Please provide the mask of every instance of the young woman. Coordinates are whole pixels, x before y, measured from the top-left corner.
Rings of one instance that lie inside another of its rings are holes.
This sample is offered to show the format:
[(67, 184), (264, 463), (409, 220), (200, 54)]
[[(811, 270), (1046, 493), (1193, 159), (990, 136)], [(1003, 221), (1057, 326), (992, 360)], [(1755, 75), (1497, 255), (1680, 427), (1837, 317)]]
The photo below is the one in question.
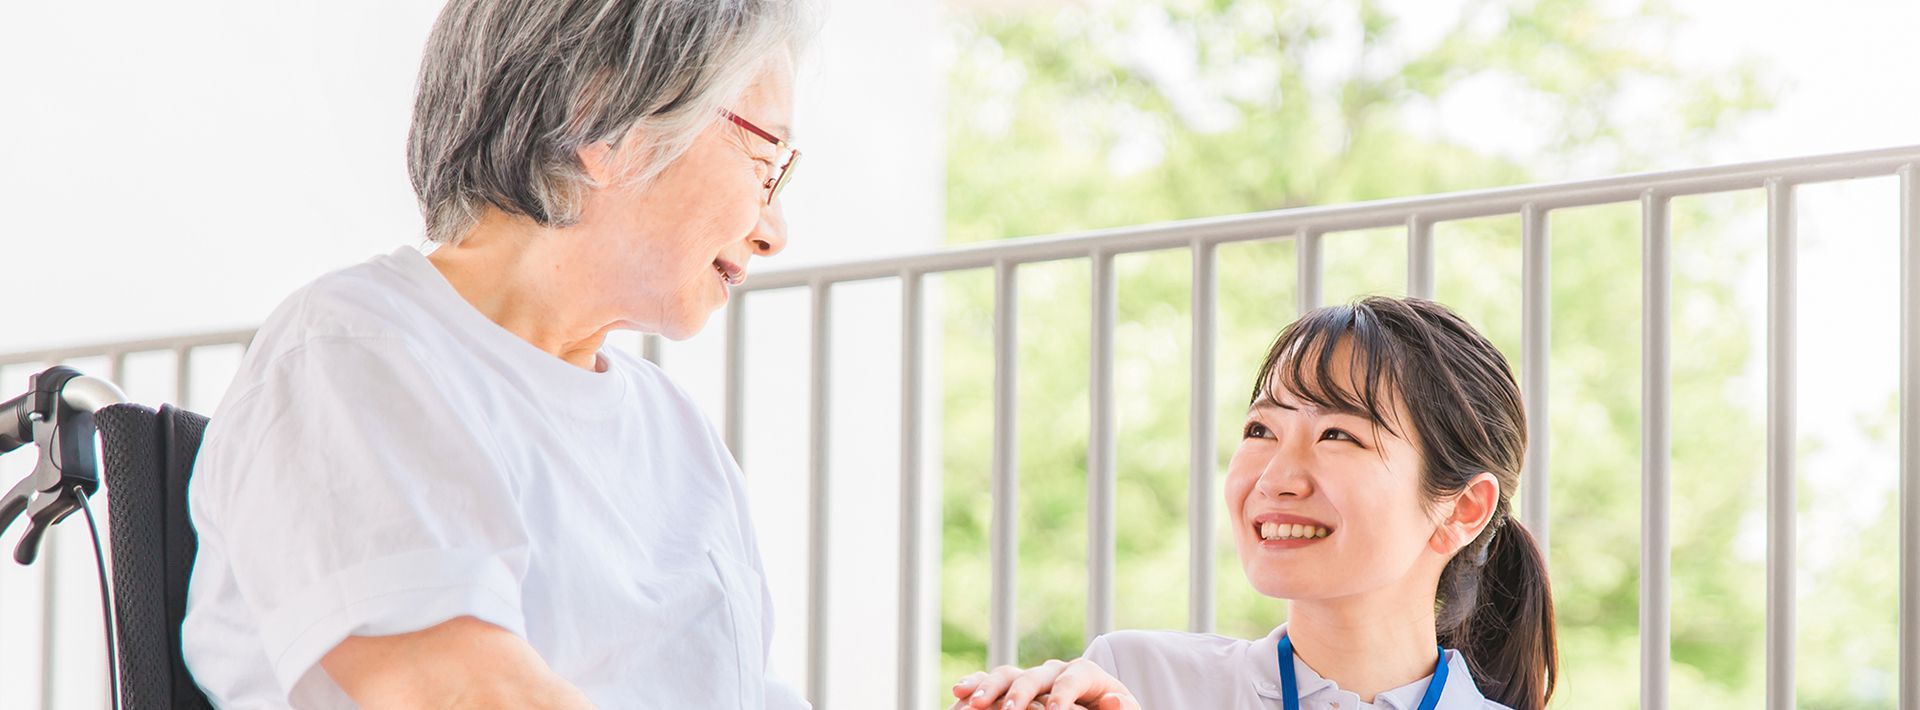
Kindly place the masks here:
[(1525, 417), (1518, 387), (1501, 353), (1461, 318), (1437, 303), (1418, 299), (1367, 298), (1354, 304), (1316, 310), (1285, 329), (1272, 346), (1259, 374), (1226, 484), (1228, 515), (1244, 573), (1257, 591), (1289, 602), (1287, 621), (1261, 640), (1161, 631), (1123, 631), (1097, 637), (1080, 660), (972, 674), (953, 686), (957, 708), (1092, 708), (1158, 710), (1264, 708), (1443, 710), (1494, 708), (1540, 710), (1552, 694), (1558, 667), (1553, 612), (1542, 552), (1510, 510), (1526, 447)]

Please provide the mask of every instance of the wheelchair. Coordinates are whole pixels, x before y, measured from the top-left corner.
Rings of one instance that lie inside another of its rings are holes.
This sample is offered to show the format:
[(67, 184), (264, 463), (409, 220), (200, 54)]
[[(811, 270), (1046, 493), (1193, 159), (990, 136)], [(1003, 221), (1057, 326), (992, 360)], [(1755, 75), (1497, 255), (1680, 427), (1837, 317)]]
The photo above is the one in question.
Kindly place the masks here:
[(213, 707), (185, 666), (180, 639), (189, 581), (198, 543), (187, 512), (187, 486), (209, 418), (164, 404), (157, 410), (128, 402), (116, 385), (66, 367), (54, 367), (32, 376), (28, 392), (0, 404), (0, 456), (30, 445), (39, 456), (30, 476), (12, 486), (0, 501), (0, 534), (24, 513), (27, 525), (13, 556), (19, 565), (33, 564), (46, 530), (80, 510), (94, 529), (97, 558), (99, 532), (86, 502), (104, 484), (110, 492), (108, 507), (111, 548), (111, 590), (108, 594), (106, 560), (100, 557), (111, 692), (116, 707), (134, 710)]

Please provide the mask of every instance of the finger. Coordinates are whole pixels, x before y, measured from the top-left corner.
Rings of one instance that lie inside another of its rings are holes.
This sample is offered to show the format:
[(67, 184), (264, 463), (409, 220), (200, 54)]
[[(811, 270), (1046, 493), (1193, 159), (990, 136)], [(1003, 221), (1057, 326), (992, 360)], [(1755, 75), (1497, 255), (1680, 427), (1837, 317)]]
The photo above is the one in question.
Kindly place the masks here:
[(1078, 659), (1065, 666), (1054, 680), (1051, 691), (1055, 699), (1048, 710), (1066, 710), (1077, 702), (1091, 706), (1101, 697), (1110, 693), (1124, 693), (1125, 689), (1102, 668), (1084, 659)]
[(987, 675), (983, 672), (976, 672), (962, 677), (952, 686), (952, 691), (956, 698), (964, 699), (973, 692)]
[(1058, 700), (1053, 693), (1044, 693), (1037, 697), (1029, 705), (1030, 710), (1036, 707), (1040, 710), (1056, 710), (1061, 707), (1070, 710), (1093, 710), (1092, 704), (1077, 704), (1070, 700)]
[(1090, 700), (1099, 696), (1099, 692), (1091, 692), (1089, 678), (1083, 673), (1077, 673), (1074, 667), (1070, 665), (1055, 678), (1051, 691), (1051, 697), (1047, 710), (1070, 710), (1077, 701)]
[(968, 695), (968, 703), (974, 707), (983, 709), (988, 707), (1001, 698), (1011, 684), (1024, 670), (1007, 664), (987, 672), (973, 692)]
[(1009, 686), (1006, 697), (1007, 705), (1012, 708), (1025, 708), (1038, 696), (1049, 691), (1056, 677), (1067, 664), (1058, 660), (1050, 660), (1020, 674)]
[(1141, 707), (1135, 698), (1130, 695), (1118, 693), (1110, 693), (1101, 697), (1096, 706), (1097, 710), (1141, 710)]

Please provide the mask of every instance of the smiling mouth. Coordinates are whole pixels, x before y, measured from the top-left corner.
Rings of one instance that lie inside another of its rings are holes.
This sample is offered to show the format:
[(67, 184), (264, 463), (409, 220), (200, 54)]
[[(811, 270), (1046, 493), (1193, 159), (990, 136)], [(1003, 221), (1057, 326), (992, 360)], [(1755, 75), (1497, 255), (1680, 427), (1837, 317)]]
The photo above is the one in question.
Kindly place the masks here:
[(722, 258), (715, 258), (713, 266), (721, 280), (729, 286), (737, 286), (743, 283), (746, 277), (746, 272), (744, 268)]
[(1263, 541), (1273, 540), (1312, 539), (1324, 538), (1331, 534), (1331, 530), (1327, 528), (1309, 525), (1278, 523), (1269, 521), (1259, 525), (1256, 532)]

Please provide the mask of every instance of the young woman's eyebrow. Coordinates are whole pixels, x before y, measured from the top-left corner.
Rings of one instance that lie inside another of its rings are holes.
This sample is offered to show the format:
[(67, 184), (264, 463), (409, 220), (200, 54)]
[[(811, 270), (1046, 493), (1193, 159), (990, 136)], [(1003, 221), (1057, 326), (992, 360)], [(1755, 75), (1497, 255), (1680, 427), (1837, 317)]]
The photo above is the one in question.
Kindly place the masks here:
[(1373, 421), (1372, 417), (1364, 410), (1354, 406), (1343, 406), (1336, 404), (1332, 406), (1307, 405), (1303, 407), (1280, 402), (1270, 394), (1265, 394), (1250, 407), (1250, 411), (1265, 408), (1273, 408), (1291, 412), (1304, 411), (1318, 415), (1345, 415)]

